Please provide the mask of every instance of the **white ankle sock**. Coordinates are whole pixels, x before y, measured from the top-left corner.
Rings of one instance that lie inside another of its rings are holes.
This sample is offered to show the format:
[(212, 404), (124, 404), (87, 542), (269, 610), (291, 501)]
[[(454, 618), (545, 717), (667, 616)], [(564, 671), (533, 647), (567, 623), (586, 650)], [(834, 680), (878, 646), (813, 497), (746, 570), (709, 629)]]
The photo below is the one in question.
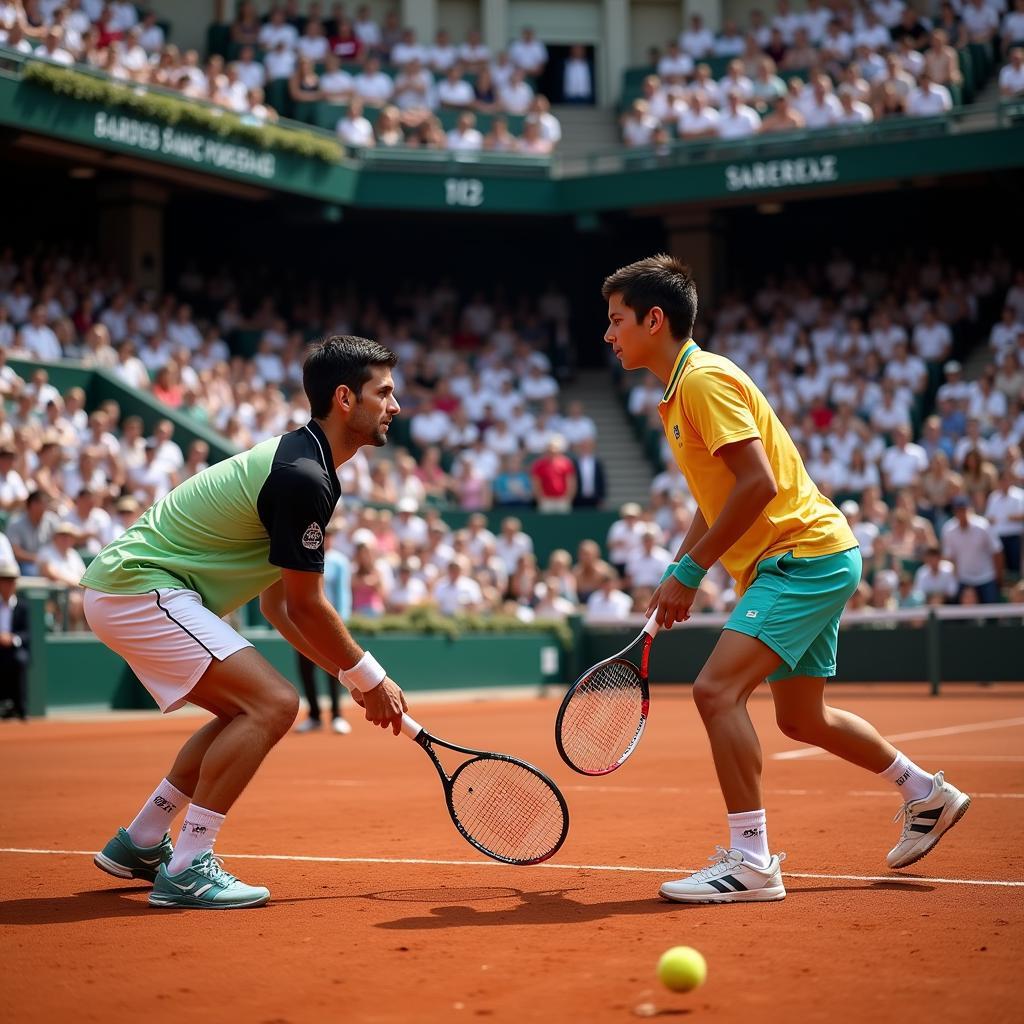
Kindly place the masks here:
[(171, 784), (164, 778), (126, 830), (135, 845), (141, 848), (152, 848), (159, 844), (165, 834), (169, 831), (174, 818), (188, 803), (189, 797)]
[(168, 874), (176, 874), (191, 865), (196, 856), (212, 849), (220, 829), (225, 819), (224, 815), (190, 804), (186, 812), (182, 828), (172, 859), (167, 868)]
[(897, 751), (896, 758), (890, 767), (883, 772), (879, 773), (881, 777), (894, 784), (898, 789), (904, 802), (908, 802), (923, 799), (931, 793), (933, 782), (933, 777), (907, 758), (902, 752)]
[(771, 858), (767, 841), (766, 814), (764, 809), (727, 814), (730, 833), (730, 847), (738, 850), (744, 855), (744, 860), (756, 867), (767, 867)]

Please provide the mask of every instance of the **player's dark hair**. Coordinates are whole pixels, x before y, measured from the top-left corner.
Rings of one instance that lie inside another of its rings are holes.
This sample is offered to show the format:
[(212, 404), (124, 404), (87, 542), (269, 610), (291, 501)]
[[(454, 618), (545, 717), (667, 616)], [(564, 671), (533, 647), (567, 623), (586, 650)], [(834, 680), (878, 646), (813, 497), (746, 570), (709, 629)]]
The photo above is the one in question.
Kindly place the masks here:
[(394, 352), (372, 340), (356, 336), (336, 335), (323, 340), (308, 355), (303, 366), (303, 387), (309, 403), (312, 417), (322, 419), (327, 418), (337, 388), (345, 384), (355, 395), (357, 402), (361, 400), (361, 388), (371, 378), (373, 367), (384, 366), (391, 368), (397, 364), (398, 358)]
[(606, 301), (612, 294), (621, 294), (624, 305), (633, 310), (638, 322), (644, 319), (653, 307), (660, 307), (668, 320), (673, 335), (680, 340), (686, 340), (691, 336), (696, 317), (698, 303), (696, 286), (689, 267), (670, 255), (662, 253), (638, 261), (619, 269), (605, 279), (602, 288), (602, 295)]

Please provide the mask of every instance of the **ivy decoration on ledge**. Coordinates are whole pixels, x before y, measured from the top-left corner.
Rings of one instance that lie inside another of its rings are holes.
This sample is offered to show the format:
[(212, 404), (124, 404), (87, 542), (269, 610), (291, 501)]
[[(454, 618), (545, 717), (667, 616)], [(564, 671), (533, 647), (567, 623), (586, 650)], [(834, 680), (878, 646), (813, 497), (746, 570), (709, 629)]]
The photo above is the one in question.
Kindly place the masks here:
[(343, 151), (339, 143), (308, 131), (271, 124), (251, 124), (245, 122), (235, 113), (148, 90), (143, 86), (119, 83), (62, 67), (32, 61), (25, 65), (22, 80), (76, 100), (112, 107), (122, 107), (153, 120), (172, 125), (182, 125), (242, 141), (263, 149), (273, 149), (334, 164), (340, 161)]

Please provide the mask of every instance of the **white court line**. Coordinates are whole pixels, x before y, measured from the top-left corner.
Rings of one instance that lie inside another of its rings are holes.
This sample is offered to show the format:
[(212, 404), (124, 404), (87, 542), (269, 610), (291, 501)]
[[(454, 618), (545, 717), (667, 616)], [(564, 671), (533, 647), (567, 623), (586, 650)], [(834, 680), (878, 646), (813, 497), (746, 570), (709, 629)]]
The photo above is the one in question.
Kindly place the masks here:
[[(496, 868), (510, 866), (487, 860), (454, 860), (411, 858), (387, 858), (233, 854), (220, 854), (224, 859), (342, 864), (383, 864)], [(823, 880), (842, 880), (876, 882), (930, 883), (934, 884), (1024, 888), (1024, 881), (940, 878), (911, 875), (862, 876), (858, 875), (810, 873), (786, 871), (787, 877)], [(583, 870), (609, 872), (668, 874), (684, 875), (691, 873), (697, 869), (674, 867), (656, 867), (586, 864), (547, 863), (532, 866), (547, 870)], [(30, 848), (0, 848), (0, 854), (18, 854), (71, 856), (76, 855), (94, 857), (96, 851), (38, 849)], [(519, 866), (518, 871), (526, 870)]]
[[(641, 793), (664, 794), (691, 794), (698, 792), (691, 787), (645, 786), (630, 786), (571, 784), (560, 787), (563, 792), (584, 793), (619, 793), (630, 794)], [(773, 789), (769, 792), (774, 796), (824, 796), (883, 797), (895, 800), (899, 795), (889, 790), (856, 790), (837, 793), (833, 790), (817, 789)], [(1024, 799), (1024, 793), (1008, 792), (972, 792), (970, 794), (972, 798), (996, 799)], [(361, 788), (371, 784), (364, 780), (326, 780), (309, 780), (324, 785), (351, 788)], [(708, 787), (699, 792), (719, 795), (720, 789)]]
[[(960, 734), (972, 732), (1014, 727), (1024, 724), (1024, 716), (1010, 719), (1005, 719), (918, 731), (887, 736), (890, 741), (901, 741)], [(822, 755), (829, 756), (827, 752), (818, 747), (803, 747), (795, 750), (781, 752), (770, 755), (772, 760), (791, 760)]]

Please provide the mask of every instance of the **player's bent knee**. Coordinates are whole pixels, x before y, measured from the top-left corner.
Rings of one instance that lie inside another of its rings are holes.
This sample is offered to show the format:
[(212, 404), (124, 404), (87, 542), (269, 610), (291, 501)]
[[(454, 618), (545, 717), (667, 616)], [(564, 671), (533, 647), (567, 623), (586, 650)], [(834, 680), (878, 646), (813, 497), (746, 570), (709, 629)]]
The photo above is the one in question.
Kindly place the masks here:
[(777, 717), (777, 725), (781, 732), (788, 738), (798, 742), (813, 744), (817, 742), (826, 726), (823, 719), (811, 717), (805, 718)]
[(274, 735), (280, 737), (287, 733), (293, 724), (299, 710), (299, 695), (291, 686), (284, 684), (275, 689), (261, 709), (259, 716)]
[(736, 697), (725, 682), (701, 673), (694, 682), (692, 689), (693, 699), (703, 719), (708, 720), (735, 707), (737, 702)]

